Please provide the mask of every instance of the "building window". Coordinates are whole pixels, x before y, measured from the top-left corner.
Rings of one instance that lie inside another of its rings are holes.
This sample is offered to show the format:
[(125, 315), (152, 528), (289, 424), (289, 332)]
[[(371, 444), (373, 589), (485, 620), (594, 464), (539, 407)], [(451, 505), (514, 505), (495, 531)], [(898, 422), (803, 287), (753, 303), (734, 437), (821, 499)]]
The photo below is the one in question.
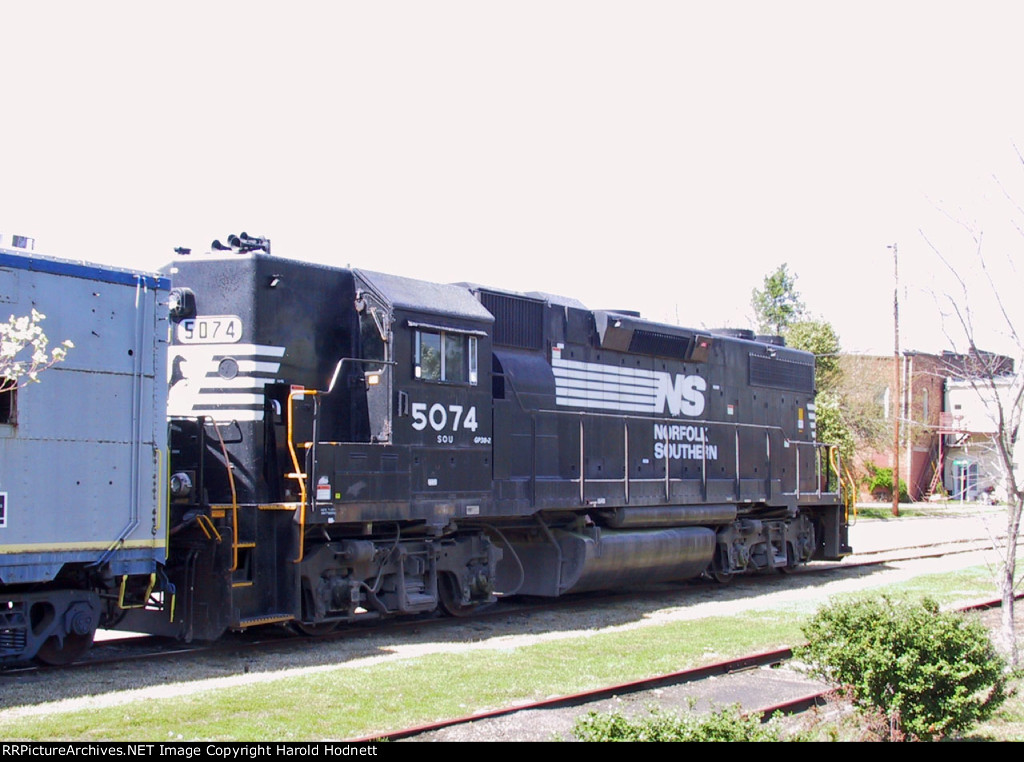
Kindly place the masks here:
[(415, 339), (415, 377), (421, 380), (445, 383), (466, 383), (476, 385), (478, 376), (477, 363), (477, 337), (453, 332), (416, 330)]
[(882, 403), (883, 401), (884, 418), (888, 419), (890, 415), (890, 390), (887, 386), (884, 391), (883, 398)]
[(13, 388), (0, 392), (0, 424), (4, 424), (13, 425), (16, 421), (16, 402), (17, 388)]
[(928, 389), (923, 389), (921, 393), (922, 399), (922, 423), (927, 424), (929, 420), (929, 394)]

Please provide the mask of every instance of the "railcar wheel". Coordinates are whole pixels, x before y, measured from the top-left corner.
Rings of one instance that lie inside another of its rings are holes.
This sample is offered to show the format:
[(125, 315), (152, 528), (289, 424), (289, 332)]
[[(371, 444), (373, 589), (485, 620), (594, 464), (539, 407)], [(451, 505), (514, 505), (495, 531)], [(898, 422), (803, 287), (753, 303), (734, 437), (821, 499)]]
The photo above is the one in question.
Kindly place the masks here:
[(63, 642), (56, 636), (50, 637), (42, 644), (35, 657), (41, 663), (53, 666), (61, 666), (69, 664), (82, 657), (89, 649), (93, 643), (95, 632), (91, 631), (85, 634), (72, 633), (64, 635)]
[(313, 637), (319, 637), (327, 635), (336, 630), (341, 623), (337, 621), (329, 622), (323, 622), (312, 624), (304, 623), (296, 620), (290, 623), (293, 630), (302, 635)]

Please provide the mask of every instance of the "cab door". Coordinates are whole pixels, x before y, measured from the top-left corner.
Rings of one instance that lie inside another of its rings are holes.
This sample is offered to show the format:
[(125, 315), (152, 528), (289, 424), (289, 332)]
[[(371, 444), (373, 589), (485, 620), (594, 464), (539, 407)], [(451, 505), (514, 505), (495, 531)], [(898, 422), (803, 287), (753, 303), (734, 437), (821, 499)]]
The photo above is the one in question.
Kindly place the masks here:
[(370, 294), (360, 293), (355, 306), (359, 315), (360, 337), (360, 353), (362, 380), (365, 385), (370, 443), (388, 444), (392, 443), (394, 406), (393, 401), (394, 378), (393, 367), (392, 313), (389, 308)]
[(411, 371), (399, 394), (402, 437), (412, 445), (412, 491), (427, 496), (447, 496), (457, 502), (462, 498), (479, 500), (470, 493), (487, 493), (488, 499), (491, 491), (491, 424), (490, 341), (487, 332), (481, 328), (421, 321), (410, 319), (407, 323)]

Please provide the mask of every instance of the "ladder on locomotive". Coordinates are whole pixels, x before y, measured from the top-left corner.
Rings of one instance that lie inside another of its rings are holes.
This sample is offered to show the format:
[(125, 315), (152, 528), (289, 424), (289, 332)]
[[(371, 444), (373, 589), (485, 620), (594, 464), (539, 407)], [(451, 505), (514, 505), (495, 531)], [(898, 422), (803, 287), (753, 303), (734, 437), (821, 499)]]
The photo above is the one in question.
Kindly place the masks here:
[[(220, 425), (214, 421), (210, 421), (216, 434), (223, 458), (228, 480), (231, 496), (231, 503), (228, 507), (231, 512), (232, 544), (232, 562), (229, 570), (231, 574), (232, 587), (249, 587), (253, 585), (252, 579), (237, 580), (236, 575), (239, 569), (239, 550), (256, 549), (256, 523), (255, 516), (251, 516), (248, 523), (251, 533), (251, 540), (240, 540), (240, 508), (237, 497), (237, 491), (234, 476), (234, 466), (230, 459)], [(255, 509), (251, 504), (246, 508)]]

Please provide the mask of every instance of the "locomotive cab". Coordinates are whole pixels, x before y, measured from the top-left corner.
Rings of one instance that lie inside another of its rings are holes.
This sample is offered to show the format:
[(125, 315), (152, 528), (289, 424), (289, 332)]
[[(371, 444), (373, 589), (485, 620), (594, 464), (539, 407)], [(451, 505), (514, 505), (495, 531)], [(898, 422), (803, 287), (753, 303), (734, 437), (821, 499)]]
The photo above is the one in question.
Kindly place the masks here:
[[(343, 442), (318, 447), (313, 468), (320, 493), (330, 483), (330, 500), (321, 500), (313, 520), (328, 523), (359, 523), (387, 518), (424, 523), (424, 531), (436, 532), (466, 516), (487, 515), (491, 509), (490, 327), (494, 318), (463, 289), (420, 282), (395, 276), (356, 271), (356, 308), (360, 325), (359, 363), (370, 369), (360, 374), (356, 382), (365, 385), (370, 434), (368, 443), (386, 448), (366, 448)], [(378, 469), (353, 468), (353, 463), (374, 449), (395, 461)]]

